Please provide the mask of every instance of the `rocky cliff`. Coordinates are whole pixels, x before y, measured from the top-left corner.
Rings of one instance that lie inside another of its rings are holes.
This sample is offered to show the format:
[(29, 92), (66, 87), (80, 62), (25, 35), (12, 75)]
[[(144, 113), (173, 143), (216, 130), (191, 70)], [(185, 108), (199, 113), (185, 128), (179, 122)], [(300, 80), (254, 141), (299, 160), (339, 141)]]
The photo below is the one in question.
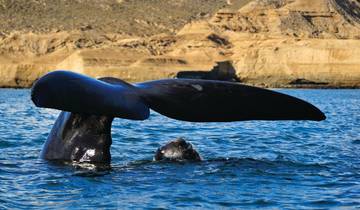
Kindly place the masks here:
[[(210, 71), (219, 61), (228, 61), (226, 67), (220, 67), (226, 72), (233, 72), (231, 79), (250, 84), (273, 87), (360, 87), (360, 2), (353, 0), (242, 0), (234, 1), (198, 0), (167, 1), (163, 0), (122, 0), (64, 0), (45, 0), (19, 1), (13, 5), (10, 0), (0, 0), (0, 87), (28, 87), (39, 77), (45, 73), (57, 69), (68, 69), (96, 77), (105, 76), (115, 76), (131, 81), (136, 81), (181, 76), (201, 77), (210, 73), (212, 80), (217, 78)], [(35, 19), (33, 12), (42, 16)]]

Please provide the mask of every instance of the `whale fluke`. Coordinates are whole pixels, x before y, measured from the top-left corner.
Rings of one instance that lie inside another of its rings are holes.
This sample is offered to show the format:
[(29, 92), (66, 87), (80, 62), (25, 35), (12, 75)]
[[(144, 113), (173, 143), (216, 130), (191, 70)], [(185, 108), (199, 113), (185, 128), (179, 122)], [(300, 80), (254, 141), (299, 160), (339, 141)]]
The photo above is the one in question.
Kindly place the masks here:
[(324, 114), (319, 109), (307, 102), (297, 98), (277, 92), (265, 89), (229, 82), (205, 80), (181, 79), (169, 79), (165, 80), (159, 80), (136, 84), (143, 92), (141, 94), (145, 99), (150, 108), (165, 116), (179, 120), (197, 122), (223, 122), (253, 120), (307, 120), (320, 121), (326, 118)]
[(102, 81), (79, 74), (67, 71), (55, 71), (47, 74), (34, 83), (31, 93), (31, 99), (37, 107), (51, 108), (75, 113), (86, 114), (102, 115), (137, 120), (143, 120), (149, 118), (149, 109), (140, 97), (137, 90), (132, 85), (118, 79), (112, 78), (105, 78)]
[(181, 79), (170, 79), (145, 82), (132, 85), (121, 80), (113, 78), (103, 78), (102, 81), (68, 71), (54, 71), (37, 80), (32, 89), (32, 99), (36, 106), (57, 109), (72, 112), (116, 117), (137, 120), (143, 120), (149, 117), (149, 108), (161, 114), (174, 119), (195, 122), (223, 122), (253, 120), (309, 120), (320, 121), (326, 118), (320, 110), (311, 104), (300, 99), (270, 90), (229, 82), (205, 80)]
[[(33, 86), (31, 94), (32, 100), (36, 106), (62, 110), (49, 135), (42, 151), (42, 157), (48, 160), (57, 160), (74, 162), (111, 163), (110, 147), (112, 142), (111, 135), (111, 124), (114, 117), (136, 120), (143, 120), (149, 117), (149, 110), (152, 109), (168, 117), (180, 120), (198, 122), (220, 122), (250, 120), (322, 120), (326, 117), (321, 111), (311, 104), (300, 99), (273, 91), (229, 82), (181, 79), (173, 79), (161, 80), (139, 83), (132, 85), (119, 79), (108, 77), (97, 80), (80, 74), (66, 71), (56, 71), (48, 74), (39, 79)], [(197, 158), (194, 152), (189, 153), (179, 149), (179, 152)], [(170, 159), (175, 158), (170, 153), (176, 150), (169, 150)], [(182, 159), (187, 159), (187, 156), (178, 156)], [(179, 146), (184, 144), (175, 144)]]

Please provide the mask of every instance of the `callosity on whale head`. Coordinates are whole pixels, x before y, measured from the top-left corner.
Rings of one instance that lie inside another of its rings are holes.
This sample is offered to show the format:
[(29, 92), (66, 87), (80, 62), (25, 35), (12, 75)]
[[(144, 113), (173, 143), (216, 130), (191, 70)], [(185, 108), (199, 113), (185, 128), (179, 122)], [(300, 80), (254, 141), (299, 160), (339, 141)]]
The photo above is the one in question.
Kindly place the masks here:
[(193, 148), (192, 144), (187, 142), (182, 138), (178, 138), (178, 139), (169, 142), (165, 145), (159, 148), (156, 152), (154, 159), (156, 161), (166, 160), (167, 161), (201, 161), (201, 158), (198, 152)]

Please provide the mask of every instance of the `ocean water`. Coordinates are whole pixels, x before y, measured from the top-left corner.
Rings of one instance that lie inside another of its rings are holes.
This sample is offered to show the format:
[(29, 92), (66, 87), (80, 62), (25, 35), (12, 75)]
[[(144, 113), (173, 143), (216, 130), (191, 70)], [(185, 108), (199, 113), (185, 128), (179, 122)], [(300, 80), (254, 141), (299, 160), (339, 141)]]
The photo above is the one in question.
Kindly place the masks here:
[[(55, 110), (37, 108), (30, 102), (30, 90), (0, 89), (0, 208), (31, 208), (38, 209), (61, 208), (96, 209), (170, 208), (255, 209), (353, 209), (360, 208), (360, 90), (278, 90), (288, 94), (299, 97), (313, 103), (325, 112), (328, 120), (320, 122), (298, 121), (267, 122), (261, 121), (226, 123), (188, 123), (172, 120), (152, 112), (150, 119), (142, 122), (136, 122), (120, 119), (114, 120), (112, 132), (113, 137), (111, 170), (101, 171), (51, 163), (40, 159), (39, 155), (43, 144), (59, 112)], [(153, 162), (152, 158), (157, 148), (166, 142), (177, 137), (183, 137), (190, 141), (199, 152), (205, 161), (198, 163), (163, 163)]]

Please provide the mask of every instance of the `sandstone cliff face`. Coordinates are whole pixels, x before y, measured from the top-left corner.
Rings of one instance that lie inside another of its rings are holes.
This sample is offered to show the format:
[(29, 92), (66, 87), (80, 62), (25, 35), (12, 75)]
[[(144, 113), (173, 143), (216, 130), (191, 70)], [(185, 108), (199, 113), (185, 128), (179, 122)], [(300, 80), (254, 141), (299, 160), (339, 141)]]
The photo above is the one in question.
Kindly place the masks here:
[[(359, 21), (360, 2), (352, 0), (256, 0), (252, 1), (238, 0), (221, 9), (227, 2), (207, 4), (206, 14), (198, 11), (194, 12), (201, 18), (195, 19), (183, 26), (174, 24), (172, 30), (161, 30), (157, 28), (162, 20), (155, 21), (157, 26), (150, 26), (149, 35), (139, 34), (136, 25), (130, 33), (130, 26), (119, 32), (118, 26), (111, 30), (96, 25), (99, 21), (93, 26), (78, 27), (73, 30), (54, 30), (50, 28), (41, 27), (20, 32), (0, 31), (0, 86), (13, 87), (29, 87), (32, 82), (47, 72), (57, 69), (68, 69), (95, 77), (114, 76), (130, 81), (139, 81), (172, 77), (183, 75), (182, 72), (208, 72), (220, 61), (230, 61), (235, 70), (236, 80), (250, 84), (273, 87), (360, 87), (360, 25)], [(117, 8), (114, 4), (130, 3), (133, 1), (98, 0), (107, 11)], [(190, 4), (189, 0), (170, 2), (176, 7), (187, 8)], [(46, 4), (47, 0), (37, 1)], [(186, 21), (187, 15), (180, 20)], [(217, 13), (210, 13), (217, 8)], [(45, 28), (49, 31), (39, 30)]]
[(355, 15), (349, 15), (343, 11), (352, 11), (360, 8), (360, 3), (349, 4), (337, 3), (351, 0), (340, 1), (330, 0), (284, 0), (280, 1), (260, 0), (255, 0), (236, 12), (219, 12), (213, 19), (213, 23), (223, 29), (239, 32), (261, 33), (270, 36), (284, 36), (298, 38), (320, 38), (325, 39), (329, 38), (342, 39), (359, 39), (360, 31), (358, 20)]
[(360, 49), (360, 45), (359, 41), (349, 40), (316, 40), (306, 39), (302, 40), (277, 39), (262, 41), (250, 41), (242, 42), (243, 45), (248, 45), (246, 52), (242, 46), (233, 56), (238, 77), (242, 80), (252, 84), (276, 87), (307, 86), (312, 87), (321, 87), (325, 86), (336, 87), (358, 87), (360, 79), (359, 69)]
[(234, 45), (232, 59), (234, 61), (238, 76), (241, 80), (252, 84), (279, 87), (303, 86), (320, 87), (326, 86), (337, 87), (359, 87), (360, 61), (359, 51), (360, 47), (360, 26), (356, 15), (350, 15), (345, 12), (360, 8), (360, 3), (339, 4), (339, 1), (325, 0), (312, 1), (308, 0), (276, 1), (255, 0), (235, 13), (220, 14), (213, 19), (213, 24), (224, 30), (223, 34), (229, 37), (229, 41)]

